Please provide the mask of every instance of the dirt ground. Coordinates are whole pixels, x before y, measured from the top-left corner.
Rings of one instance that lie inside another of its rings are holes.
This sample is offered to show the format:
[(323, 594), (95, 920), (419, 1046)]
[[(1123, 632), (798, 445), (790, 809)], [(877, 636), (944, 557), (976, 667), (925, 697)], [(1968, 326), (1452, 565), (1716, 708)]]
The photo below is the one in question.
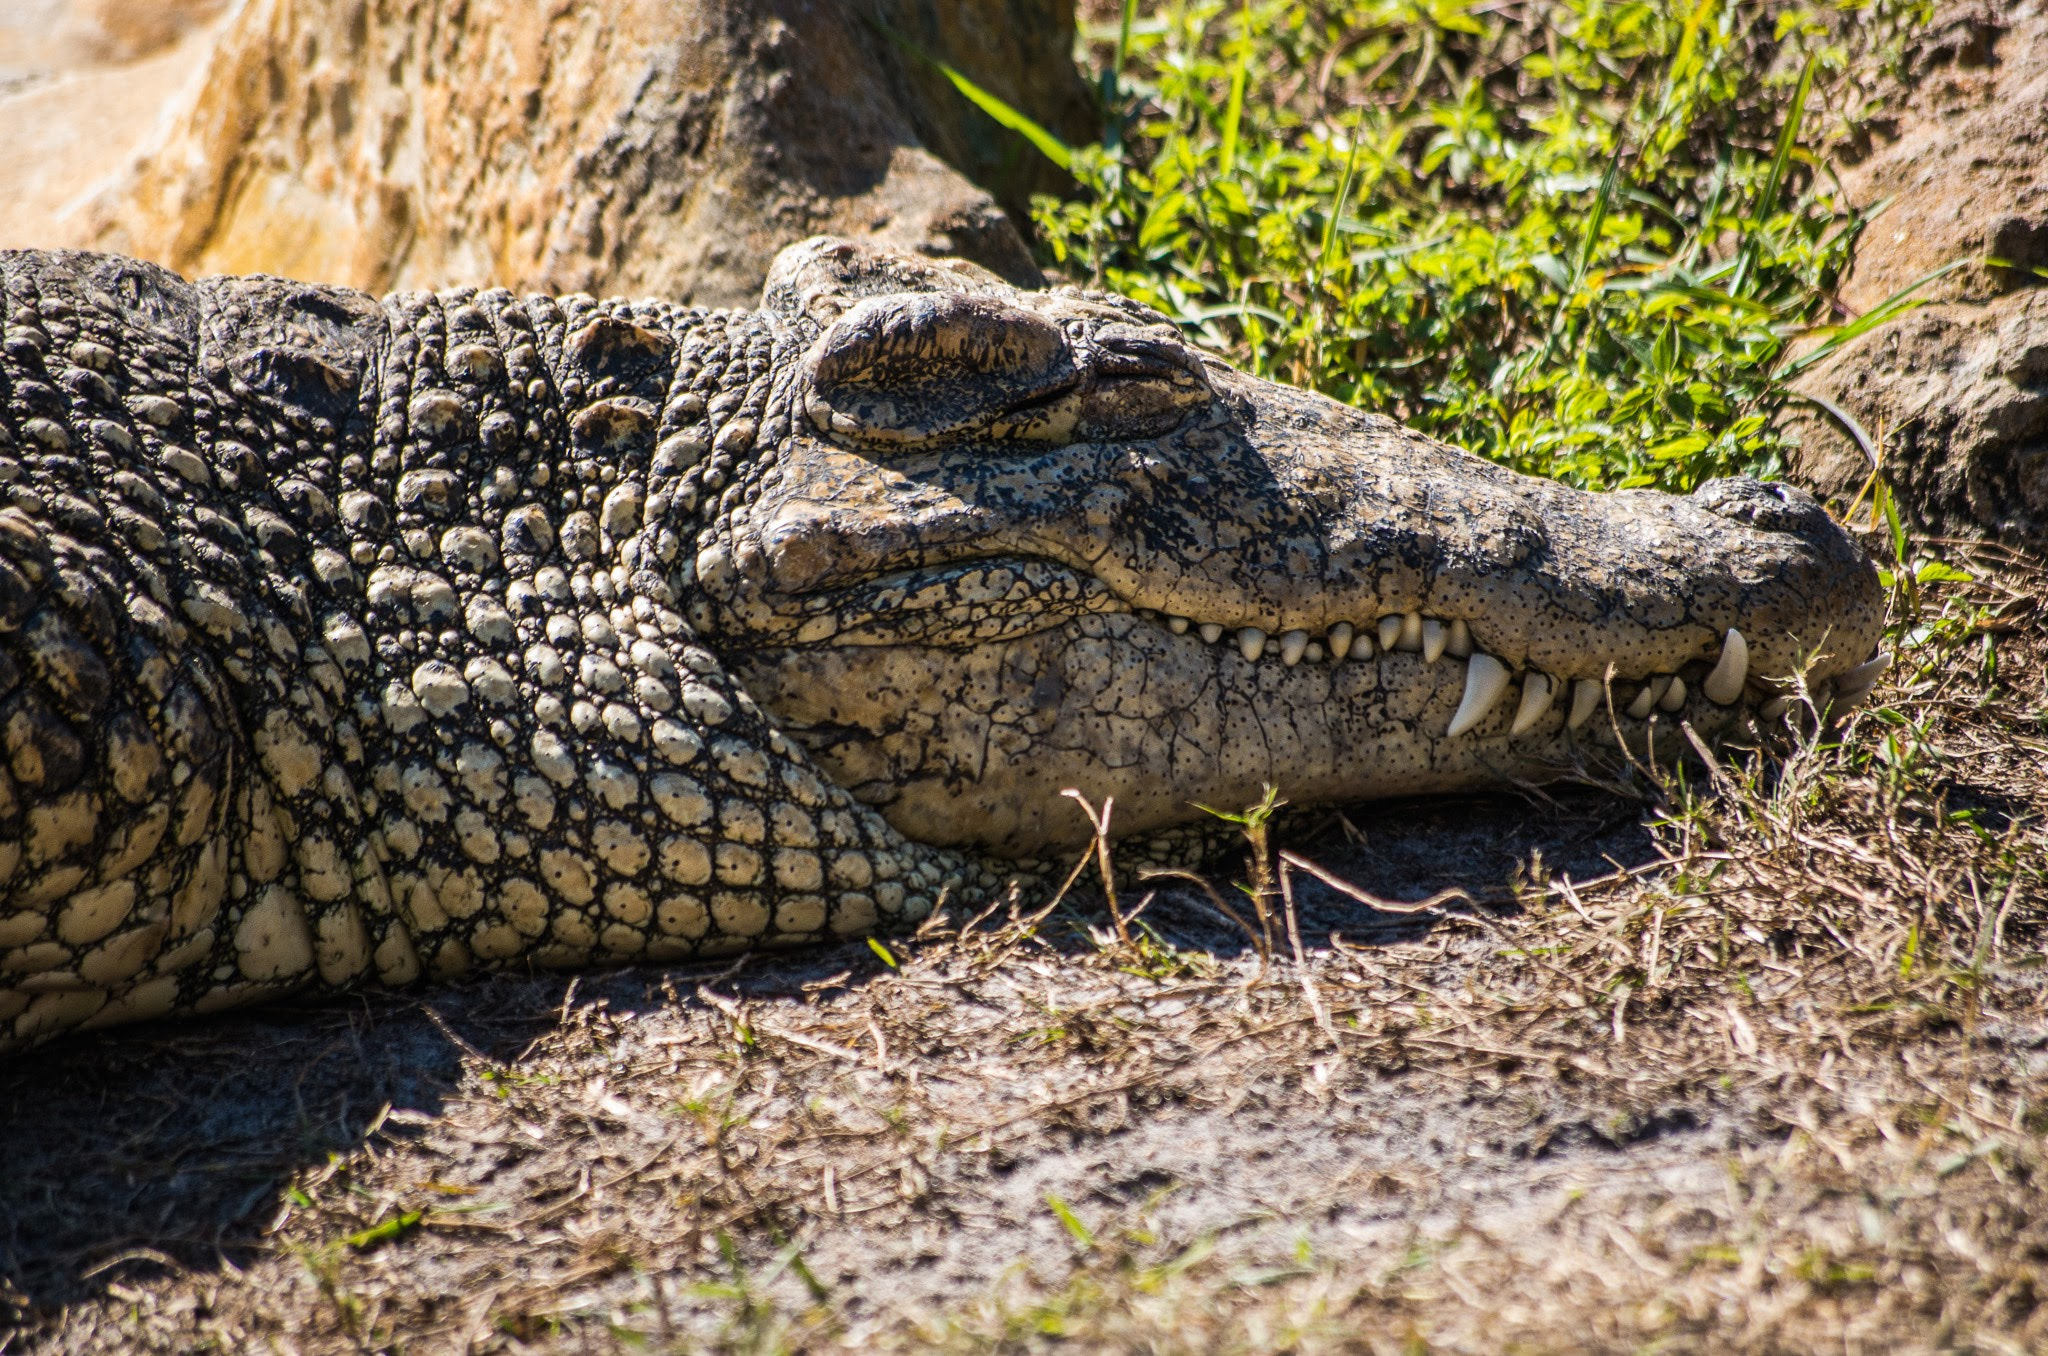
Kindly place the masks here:
[[(728, 967), (523, 976), (71, 1040), (0, 1068), (0, 1351), (692, 1351), (2027, 1352), (2048, 1349), (2048, 981), (2048, 634), (2040, 576), (1979, 559), (1977, 582), (1909, 600), (1900, 666), (1837, 743), (1808, 740), (1762, 763), (1729, 751), (1675, 779), (1285, 817), (1270, 950), (1232, 859), (1211, 874), (1233, 921), (1185, 881), (1124, 888), (1125, 942), (1100, 896), (1078, 889), (1051, 914), (950, 918), (915, 939), (749, 958)], [(1298, 860), (1378, 901), (1328, 887)]]

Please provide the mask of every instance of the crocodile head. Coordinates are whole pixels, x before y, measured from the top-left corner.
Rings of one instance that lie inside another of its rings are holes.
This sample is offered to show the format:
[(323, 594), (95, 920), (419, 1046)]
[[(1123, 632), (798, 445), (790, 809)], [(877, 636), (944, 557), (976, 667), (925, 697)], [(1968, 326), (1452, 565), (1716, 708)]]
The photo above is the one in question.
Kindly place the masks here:
[(766, 289), (782, 351), (773, 438), (749, 486), (698, 540), (696, 619), (758, 701), (835, 775), (914, 839), (1027, 855), (1086, 835), (1062, 788), (1115, 797), (1120, 831), (1158, 828), (1198, 815), (1195, 804), (1250, 804), (1270, 782), (1296, 803), (1448, 791), (1556, 776), (1619, 744), (1670, 751), (1683, 721), (1707, 738), (1782, 714), (1794, 674), (1822, 695), (1851, 701), (1873, 682), (1883, 603), (1873, 564), (1810, 498), (1783, 485), (1720, 479), (1685, 497), (1649, 492), (1593, 494), (1512, 472), (1373, 415), (1248, 375), (1186, 345), (1164, 317), (1113, 295), (1019, 291), (980, 271), (817, 239), (785, 252)]

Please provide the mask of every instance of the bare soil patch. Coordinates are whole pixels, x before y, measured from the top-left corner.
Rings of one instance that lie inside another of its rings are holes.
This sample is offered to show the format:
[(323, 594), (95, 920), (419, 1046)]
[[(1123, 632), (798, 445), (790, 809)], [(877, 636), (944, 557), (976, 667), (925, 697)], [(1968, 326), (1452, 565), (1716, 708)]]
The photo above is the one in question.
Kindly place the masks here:
[(1282, 822), (1279, 845), (1383, 902), (1376, 908), (1291, 869), (1269, 956), (1242, 894), (1233, 925), (1194, 887), (1124, 889), (1129, 943), (1096, 899), (944, 922), (913, 940), (752, 957), (728, 968), (524, 976), (65, 1042), (0, 1070), (0, 1350), (400, 1351), (825, 1350), (2025, 1352), (2048, 1345), (2048, 1202), (2040, 1161), (2048, 1062), (2042, 923), (2048, 919), (2048, 645), (2037, 573), (1986, 560), (1978, 579), (1926, 603), (1895, 672), (1841, 739), (1754, 764), (1730, 754), (1668, 782), (1302, 814)]

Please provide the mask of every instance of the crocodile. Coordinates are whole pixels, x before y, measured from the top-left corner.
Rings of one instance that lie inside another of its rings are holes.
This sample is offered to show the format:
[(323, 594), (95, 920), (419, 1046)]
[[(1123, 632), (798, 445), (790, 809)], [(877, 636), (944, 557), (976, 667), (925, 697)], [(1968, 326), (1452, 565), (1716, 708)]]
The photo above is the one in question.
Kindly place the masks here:
[(1654, 756), (1784, 719), (1789, 703), (1855, 702), (1882, 668), (1883, 597), (1872, 561), (1807, 495), (1747, 478), (1711, 481), (1692, 494), (1590, 493), (1513, 472), (1372, 414), (1252, 376), (1190, 345), (1164, 316), (1125, 298), (1068, 287), (1022, 291), (975, 267), (816, 238), (781, 254), (755, 311), (465, 289), (384, 297), (262, 276), (186, 279), (108, 254), (20, 251), (0, 255), (0, 1051), (80, 1028), (224, 1008), (297, 990), (406, 985), (487, 967), (665, 961), (910, 927), (943, 904), (985, 902), (1093, 835), (1060, 791), (1115, 800), (1114, 832), (1172, 837), (1207, 804), (1249, 804), (1271, 783), (1298, 804), (1456, 791), (1569, 775), (1601, 756)]

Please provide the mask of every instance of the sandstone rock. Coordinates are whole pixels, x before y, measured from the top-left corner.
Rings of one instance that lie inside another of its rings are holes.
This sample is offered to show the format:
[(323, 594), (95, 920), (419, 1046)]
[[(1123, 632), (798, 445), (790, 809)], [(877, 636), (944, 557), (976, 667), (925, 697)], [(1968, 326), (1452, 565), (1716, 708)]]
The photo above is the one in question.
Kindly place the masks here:
[(122, 169), (205, 59), (226, 0), (0, 0), (0, 126), (7, 128), (7, 143), (0, 155), (0, 248), (81, 246), (90, 242), (87, 225), (75, 205), (98, 182)]
[[(2019, 547), (2048, 551), (2048, 289), (2036, 289), (1981, 305), (1945, 304), (1924, 308), (1867, 338), (1820, 370), (1809, 386), (1849, 411), (1875, 437), (1881, 434), (1887, 475), (1916, 526), (1938, 534), (1991, 537)], [(1794, 474), (1835, 497), (1851, 497), (1869, 474), (1867, 457), (1836, 429), (1808, 421)]]
[(91, 245), (150, 257), (186, 274), (261, 271), (376, 290), (491, 282), (542, 290), (656, 294), (714, 304), (752, 303), (776, 248), (822, 231), (972, 258), (1012, 277), (1035, 277), (1027, 250), (995, 194), (1017, 206), (1034, 190), (1056, 186), (1056, 171), (968, 103), (906, 43), (922, 48), (1058, 131), (1086, 135), (1089, 95), (1072, 63), (1073, 11), (1055, 0), (389, 0), (247, 0), (225, 25), (206, 67), (152, 150), (94, 204), (83, 234)]
[[(1809, 375), (1802, 387), (1841, 406), (1882, 443), (1887, 472), (1916, 526), (1936, 533), (1993, 537), (2014, 546), (2048, 552), (2048, 272), (2048, 227), (2048, 16), (2031, 7), (2000, 12), (1974, 6), (1946, 11), (1922, 38), (1895, 140), (1844, 176), (1845, 188), (1862, 204), (1894, 199), (1867, 231), (1841, 299), (1859, 313), (1955, 259), (2005, 258), (2014, 268), (1971, 264), (1926, 291), (1936, 302), (1860, 340)], [(1805, 418), (1793, 475), (1827, 494), (1851, 496), (1870, 472), (1866, 456), (1833, 424)]]

